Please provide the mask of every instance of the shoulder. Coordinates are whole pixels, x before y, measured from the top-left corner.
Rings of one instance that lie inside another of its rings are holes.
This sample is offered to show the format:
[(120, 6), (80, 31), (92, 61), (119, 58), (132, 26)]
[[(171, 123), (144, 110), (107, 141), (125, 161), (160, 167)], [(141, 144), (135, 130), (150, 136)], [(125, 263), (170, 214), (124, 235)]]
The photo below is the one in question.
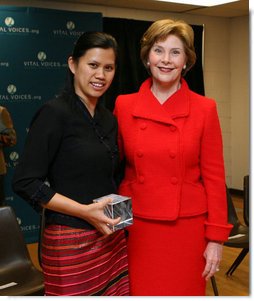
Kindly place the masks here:
[(58, 115), (65, 114), (69, 112), (70, 112), (70, 103), (65, 99), (61, 97), (59, 97), (54, 99), (53, 99), (46, 102), (41, 108), (41, 110), (46, 110)]
[(4, 108), (6, 107), (0, 106), (0, 114), (2, 111), (6, 111), (8, 109)]
[(38, 118), (42, 119), (49, 120), (53, 118), (58, 119), (63, 119), (70, 115), (70, 106), (67, 101), (66, 101), (62, 98), (56, 98), (47, 101), (38, 109), (33, 118), (32, 123)]
[(150, 93), (150, 89), (152, 84), (152, 80), (151, 77), (148, 77), (141, 85), (138, 91), (128, 94), (119, 95), (116, 100), (116, 106), (122, 107), (122, 106), (126, 108), (127, 107), (132, 107), (136, 103), (139, 98), (146, 98), (148, 93)]
[(115, 113), (119, 111), (128, 111), (132, 109), (136, 102), (139, 96), (139, 94), (138, 92), (134, 92), (136, 93), (126, 94), (120, 95), (116, 98), (114, 114)]
[(197, 109), (207, 111), (216, 109), (217, 105), (216, 101), (213, 99), (196, 93), (192, 91), (190, 91), (190, 103), (191, 107), (196, 107)]
[(116, 100), (116, 103), (120, 103), (118, 104), (123, 105), (129, 104), (135, 101), (135, 100), (138, 96), (140, 94), (137, 92), (134, 93), (126, 94), (119, 95)]
[(0, 106), (0, 114), (3, 115), (9, 116), (10, 115), (9, 112), (6, 107), (2, 106)]
[(189, 99), (191, 108), (192, 107), (197, 107), (201, 109), (211, 108), (212, 107), (216, 107), (216, 101), (213, 99), (209, 97), (197, 93), (190, 89), (188, 84), (186, 80), (183, 77), (182, 79), (182, 88), (181, 88), (184, 92), (186, 97)]
[(13, 128), (13, 123), (12, 118), (7, 108), (2, 106), (0, 108), (0, 120), (1, 124), (4, 124), (4, 127), (9, 128)]

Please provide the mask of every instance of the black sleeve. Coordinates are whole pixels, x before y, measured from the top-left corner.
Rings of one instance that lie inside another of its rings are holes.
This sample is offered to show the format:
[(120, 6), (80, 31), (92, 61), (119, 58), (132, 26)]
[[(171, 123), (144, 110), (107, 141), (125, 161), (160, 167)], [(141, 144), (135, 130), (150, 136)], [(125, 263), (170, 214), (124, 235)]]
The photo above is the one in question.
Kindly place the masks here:
[(63, 119), (57, 107), (49, 104), (46, 104), (39, 110), (33, 119), (28, 133), (24, 148), (24, 150), (19, 163), (15, 169), (12, 184), (13, 191), (19, 195), (20, 197), (29, 202), (32, 207), (36, 210), (40, 210), (39, 203), (46, 203), (54, 196), (55, 192), (47, 184), (48, 171), (60, 145), (63, 131)]

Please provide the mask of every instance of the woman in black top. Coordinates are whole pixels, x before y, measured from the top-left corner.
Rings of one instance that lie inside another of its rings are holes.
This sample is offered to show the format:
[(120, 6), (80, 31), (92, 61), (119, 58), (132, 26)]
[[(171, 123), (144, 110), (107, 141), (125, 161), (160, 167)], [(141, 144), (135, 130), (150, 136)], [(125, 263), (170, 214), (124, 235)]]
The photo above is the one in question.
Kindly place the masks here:
[(117, 224), (120, 219), (111, 219), (104, 215), (104, 208), (111, 199), (106, 199), (99, 203), (93, 203), (93, 199), (116, 192), (114, 177), (118, 162), (118, 154), (116, 138), (117, 130), (116, 120), (110, 112), (98, 102), (99, 97), (109, 88), (115, 73), (117, 54), (117, 45), (115, 39), (108, 34), (97, 32), (86, 32), (77, 41), (72, 54), (68, 59), (69, 75), (66, 87), (60, 96), (44, 104), (33, 118), (21, 160), (15, 171), (13, 182), (13, 190), (38, 211), (43, 207), (46, 208), (45, 218), (46, 222), (42, 243), (42, 267), (45, 278), (45, 295), (129, 295), (129, 290), (126, 247), (124, 231), (120, 230), (113, 233), (108, 226)]

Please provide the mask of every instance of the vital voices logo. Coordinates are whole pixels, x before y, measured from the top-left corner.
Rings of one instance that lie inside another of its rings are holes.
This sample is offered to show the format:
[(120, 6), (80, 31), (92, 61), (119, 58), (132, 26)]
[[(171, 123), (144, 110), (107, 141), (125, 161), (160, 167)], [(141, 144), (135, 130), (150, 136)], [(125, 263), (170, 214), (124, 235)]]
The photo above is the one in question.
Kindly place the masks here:
[(11, 84), (7, 86), (7, 92), (11, 95), (15, 94), (17, 90), (16, 86), (12, 84)]
[(4, 26), (0, 26), (0, 34), (18, 34), (22, 35), (31, 34), (39, 34), (39, 30), (26, 27), (21, 27), (16, 25), (14, 18), (10, 16), (9, 16), (4, 19)]
[(20, 220), (20, 224), (21, 223), (20, 227), (22, 231), (23, 232), (27, 232), (25, 231), (29, 232), (36, 231), (40, 229), (40, 226), (35, 224), (31, 224), (22, 226), (22, 220)]
[(10, 153), (9, 157), (12, 162), (17, 162), (19, 158), (19, 154), (16, 152), (14, 151)]
[[(22, 232), (29, 232), (38, 231), (40, 228), (39, 224), (33, 224), (23, 225), (23, 220), (19, 217), (17, 217), (17, 221), (20, 227)], [(6, 200), (8, 200), (7, 197)]]
[(9, 159), (6, 165), (7, 165), (8, 168), (14, 168), (18, 165), (19, 161), (19, 156), (18, 152), (14, 151), (12, 151), (9, 155)]
[(68, 21), (66, 24), (67, 29), (71, 31), (73, 31), (75, 28), (75, 23), (72, 21)]
[(15, 22), (13, 18), (11, 17), (6, 17), (5, 20), (5, 25), (8, 27), (12, 27), (13, 26)]
[(67, 63), (66, 62), (62, 63), (58, 61), (54, 61), (49, 59), (48, 60), (47, 53), (43, 51), (39, 51), (36, 55), (36, 59), (34, 60), (24, 61), (24, 67), (27, 68), (33, 69), (36, 68), (58, 68), (67, 67)]
[(37, 56), (38, 60), (42, 62), (46, 60), (47, 56), (45, 52), (41, 51), (37, 54)]
[(19, 93), (18, 89), (16, 85), (12, 83), (11, 83), (7, 85), (6, 89), (6, 93), (2, 94), (0, 94), (0, 101), (9, 101), (16, 102), (16, 101), (20, 102), (24, 102), (36, 100), (40, 100), (42, 99), (41, 95), (33, 95), (25, 93)]
[(4, 67), (8, 68), (9, 66), (10, 65), (8, 61), (0, 61), (0, 67)]
[(53, 33), (54, 35), (67, 36), (73, 36), (78, 37), (84, 32), (75, 30), (76, 26), (74, 22), (72, 21), (67, 21), (65, 28), (55, 29), (53, 29)]

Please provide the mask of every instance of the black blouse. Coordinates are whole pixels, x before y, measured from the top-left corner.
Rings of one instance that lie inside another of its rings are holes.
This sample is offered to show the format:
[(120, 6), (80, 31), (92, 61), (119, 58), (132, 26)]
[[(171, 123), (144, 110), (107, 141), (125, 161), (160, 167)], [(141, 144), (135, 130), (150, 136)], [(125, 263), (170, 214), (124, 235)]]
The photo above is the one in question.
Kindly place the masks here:
[[(83, 204), (91, 204), (94, 199), (117, 191), (114, 178), (118, 163), (117, 136), (117, 125), (116, 120), (112, 113), (100, 104), (97, 105), (94, 117), (91, 116), (82, 102), (75, 94), (67, 99), (62, 97), (50, 101), (44, 104), (34, 117), (28, 134), (21, 160), (15, 170), (12, 186), (15, 193), (30, 203), (33, 208), (38, 211), (41, 210), (40, 203), (46, 203), (53, 197), (56, 192)], [(75, 227), (86, 227), (91, 228), (92, 226), (85, 221), (74, 217), (48, 210), (46, 210), (46, 223), (62, 224)]]

